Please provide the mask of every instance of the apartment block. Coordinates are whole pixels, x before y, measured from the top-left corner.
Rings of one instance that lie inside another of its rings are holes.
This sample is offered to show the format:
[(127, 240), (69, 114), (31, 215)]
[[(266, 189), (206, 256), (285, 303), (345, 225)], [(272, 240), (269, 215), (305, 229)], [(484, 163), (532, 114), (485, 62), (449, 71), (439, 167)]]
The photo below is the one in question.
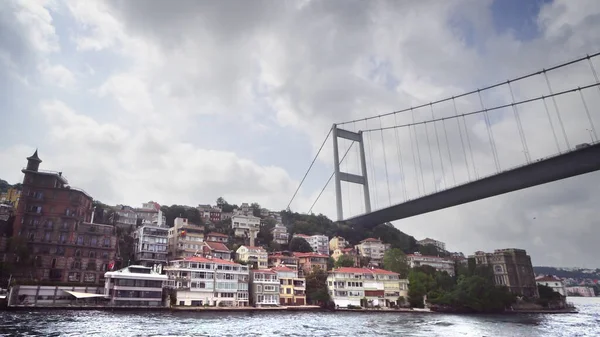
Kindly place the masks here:
[(316, 253), (306, 253), (294, 252), (293, 254), (298, 260), (298, 266), (299, 276), (303, 277), (312, 272), (314, 268), (318, 268), (322, 270), (327, 271), (327, 264), (330, 256)]
[(224, 243), (211, 241), (206, 241), (201, 243), (201, 249), (202, 255), (206, 257), (209, 256), (220, 259), (227, 260), (231, 260), (232, 256), (232, 252)]
[(356, 250), (361, 257), (365, 257), (370, 259), (370, 265), (375, 266), (381, 266), (385, 252), (390, 249), (390, 245), (384, 243), (379, 239), (372, 238), (368, 238), (363, 240), (357, 245), (355, 247)]
[(271, 232), (273, 236), (273, 241), (281, 245), (286, 245), (288, 244), (289, 236), (287, 229), (283, 224), (279, 223), (278, 222), (272, 230), (271, 228)]
[(331, 257), (335, 260), (333, 261), (337, 261), (341, 256), (346, 256), (351, 258), (354, 264), (354, 267), (359, 267), (360, 265), (360, 256), (357, 254), (356, 249), (352, 248), (338, 248), (333, 251)]
[(226, 234), (219, 233), (215, 232), (211, 232), (207, 234), (206, 237), (205, 241), (218, 242), (222, 243), (227, 244), (229, 240), (229, 236)]
[(238, 214), (231, 217), (232, 227), (234, 231), (234, 235), (237, 237), (250, 237), (250, 233), (254, 231), (254, 238), (256, 238), (256, 235), (260, 227), (260, 218), (252, 216), (250, 212), (250, 215)]
[(169, 247), (169, 257), (172, 259), (179, 259), (187, 257), (191, 257), (201, 252), (202, 248), (202, 243), (204, 240), (204, 227), (202, 226), (190, 223), (187, 218), (179, 218), (179, 217), (174, 220), (174, 226), (170, 228), (168, 233)]
[(161, 224), (166, 226), (166, 216), (162, 214), (159, 203), (152, 201), (146, 202), (148, 203), (143, 203), (141, 208), (136, 208), (135, 211), (137, 218), (141, 220), (141, 225)]
[(446, 244), (443, 242), (429, 238), (428, 238), (421, 240), (417, 241), (417, 244), (421, 246), (430, 245), (432, 245), (438, 248), (439, 250), (446, 251)]
[(136, 227), (137, 221), (137, 215), (133, 208), (129, 206), (121, 205), (117, 205), (114, 209), (117, 215), (115, 223), (117, 227), (127, 232), (133, 231)]
[(310, 236), (302, 234), (294, 234), (294, 238), (298, 237), (306, 240), (312, 248), (313, 252), (325, 255), (329, 255), (329, 240), (327, 236), (323, 235), (314, 235)]
[(168, 278), (166, 286), (176, 290), (177, 306), (230, 306), (237, 307), (249, 305), (249, 271), (248, 267), (229, 261), (208, 257), (190, 257), (180, 260), (170, 261), (168, 266), (164, 269)]
[(251, 304), (256, 307), (273, 306), (278, 306), (280, 302), (279, 296), (280, 290), (280, 285), (278, 275), (276, 272), (269, 269), (265, 269), (261, 270), (250, 270), (250, 290)]
[(261, 247), (252, 246), (248, 246), (242, 245), (237, 249), (236, 254), (237, 260), (247, 263), (247, 264), (259, 269), (268, 269), (268, 255), (265, 249)]
[(411, 268), (413, 268), (427, 265), (434, 268), (438, 271), (445, 271), (451, 276), (455, 276), (455, 260), (449, 258), (445, 258), (433, 256), (422, 255), (418, 253), (413, 254), (406, 255), (407, 262)]
[(136, 263), (145, 266), (151, 267), (158, 264), (165, 264), (167, 261), (167, 257), (169, 244), (169, 240), (168, 236), (169, 230), (166, 226), (163, 226), (160, 222), (156, 224), (144, 224), (135, 230), (133, 237), (134, 237), (134, 250)]
[(293, 270), (298, 270), (298, 258), (292, 254), (288, 252), (275, 252), (268, 255), (268, 267), (271, 268), (282, 266), (284, 266)]
[(494, 281), (496, 285), (507, 286), (512, 293), (528, 297), (539, 297), (539, 295), (536, 283), (530, 256), (522, 249), (517, 249), (512, 248), (508, 249), (498, 249), (491, 253), (487, 253), (480, 251), (469, 257), (475, 259), (476, 265), (489, 266), (492, 268), (494, 275)]
[(306, 283), (305, 279), (298, 276), (298, 271), (284, 266), (276, 267), (270, 269), (275, 272), (276, 272), (280, 282), (280, 292), (279, 296), (281, 305), (291, 306), (292, 305), (306, 305)]
[(329, 251), (334, 251), (337, 249), (341, 249), (339, 250), (346, 248), (350, 245), (348, 241), (347, 241), (342, 237), (337, 236), (332, 238), (329, 242)]
[(350, 305), (357, 306), (377, 306), (388, 307), (399, 305), (398, 300), (400, 296), (408, 297), (408, 280), (404, 279), (400, 279), (399, 274), (380, 269), (372, 268), (338, 268), (329, 272), (327, 280), (329, 294), (337, 307), (344, 308)]

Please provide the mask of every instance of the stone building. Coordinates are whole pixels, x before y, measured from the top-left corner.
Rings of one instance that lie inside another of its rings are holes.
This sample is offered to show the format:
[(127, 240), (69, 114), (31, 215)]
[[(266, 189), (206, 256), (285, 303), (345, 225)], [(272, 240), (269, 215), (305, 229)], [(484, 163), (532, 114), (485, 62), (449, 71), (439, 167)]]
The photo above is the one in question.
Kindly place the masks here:
[(24, 174), (22, 195), (15, 216), (13, 227), (13, 235), (19, 237), (27, 247), (28, 256), (11, 256), (17, 262), (27, 258), (21, 266), (21, 271), (14, 277), (47, 281), (95, 284), (103, 283), (104, 273), (110, 264), (114, 264), (117, 238), (114, 226), (90, 223), (92, 216), (92, 198), (84, 191), (71, 187), (62, 172), (44, 171), (38, 170), (41, 162), (36, 151), (32, 156), (27, 158), (27, 167), (22, 170)]
[(512, 293), (527, 297), (539, 297), (535, 276), (530, 256), (522, 249), (517, 249), (511, 248), (509, 249), (498, 249), (491, 253), (487, 253), (480, 251), (469, 257), (475, 260), (476, 265), (490, 266), (493, 271), (495, 285), (507, 286)]

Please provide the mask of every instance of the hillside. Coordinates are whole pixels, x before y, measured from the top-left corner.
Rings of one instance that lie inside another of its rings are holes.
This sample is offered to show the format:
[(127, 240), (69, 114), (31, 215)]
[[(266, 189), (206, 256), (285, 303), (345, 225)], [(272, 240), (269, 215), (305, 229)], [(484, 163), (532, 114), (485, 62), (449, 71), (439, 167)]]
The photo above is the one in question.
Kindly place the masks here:
[(541, 266), (533, 267), (535, 274), (554, 275), (561, 278), (566, 278), (582, 280), (587, 279), (600, 279), (600, 269), (593, 270), (580, 268), (561, 268)]
[(389, 243), (394, 248), (399, 248), (408, 253), (418, 250), (418, 247), (415, 238), (402, 232), (389, 223), (377, 225), (371, 229), (367, 229), (346, 223), (336, 223), (332, 221), (327, 217), (323, 215), (311, 215), (295, 213), (287, 211), (281, 211), (282, 223), (287, 227), (290, 234), (300, 233), (308, 235), (323, 234), (329, 237), (339, 236), (343, 237), (352, 244), (357, 244), (362, 240), (371, 237), (380, 239), (385, 243)]
[(21, 189), (21, 184), (19, 183), (12, 185), (7, 182), (7, 181), (0, 179), (0, 193), (2, 193), (7, 192), (9, 188), (16, 187), (17, 189)]

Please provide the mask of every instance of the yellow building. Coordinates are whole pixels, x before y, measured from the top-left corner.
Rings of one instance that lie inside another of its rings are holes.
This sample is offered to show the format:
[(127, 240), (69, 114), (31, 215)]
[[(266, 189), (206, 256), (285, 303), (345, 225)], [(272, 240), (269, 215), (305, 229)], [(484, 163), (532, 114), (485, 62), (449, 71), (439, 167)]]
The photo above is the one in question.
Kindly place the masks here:
[(304, 278), (300, 278), (297, 271), (284, 266), (275, 267), (270, 269), (275, 272), (276, 272), (280, 281), (280, 305), (306, 305), (306, 282)]
[(264, 248), (255, 246), (246, 246), (242, 245), (237, 249), (236, 254), (238, 261), (242, 261), (254, 266), (258, 269), (268, 269), (268, 254)]
[(2, 194), (0, 198), (0, 203), (7, 203), (12, 205), (15, 210), (17, 209), (19, 200), (20, 200), (21, 194), (21, 190), (19, 190), (15, 188), (9, 188), (6, 193), (2, 193)]
[(330, 251), (334, 251), (337, 249), (343, 249), (350, 245), (349, 244), (343, 237), (339, 237), (337, 236), (330, 239), (329, 244), (329, 249)]
[(354, 248), (347, 248), (339, 249), (339, 248), (334, 250), (331, 256), (334, 260), (335, 261), (337, 261), (340, 257), (344, 255), (348, 256), (353, 260), (355, 268), (360, 266), (360, 257), (356, 252)]

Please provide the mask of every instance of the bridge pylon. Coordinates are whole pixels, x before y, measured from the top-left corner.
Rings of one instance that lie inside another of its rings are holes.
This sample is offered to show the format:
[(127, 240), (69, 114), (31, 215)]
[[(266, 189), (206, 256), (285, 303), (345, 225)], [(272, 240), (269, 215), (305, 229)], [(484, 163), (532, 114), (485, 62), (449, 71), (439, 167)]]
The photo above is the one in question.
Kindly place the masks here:
[[(362, 185), (364, 193), (365, 213), (371, 213), (370, 195), (369, 191), (367, 169), (364, 146), (363, 135), (362, 130), (357, 133), (338, 128), (336, 124), (333, 124), (332, 128), (333, 144), (334, 168), (335, 189), (336, 195), (337, 221), (343, 221), (343, 208), (341, 188), (341, 182), (344, 181)], [(359, 147), (359, 153), (361, 168), (361, 175), (358, 175), (340, 171), (340, 162), (339, 155), (338, 138), (350, 140), (358, 143)]]

